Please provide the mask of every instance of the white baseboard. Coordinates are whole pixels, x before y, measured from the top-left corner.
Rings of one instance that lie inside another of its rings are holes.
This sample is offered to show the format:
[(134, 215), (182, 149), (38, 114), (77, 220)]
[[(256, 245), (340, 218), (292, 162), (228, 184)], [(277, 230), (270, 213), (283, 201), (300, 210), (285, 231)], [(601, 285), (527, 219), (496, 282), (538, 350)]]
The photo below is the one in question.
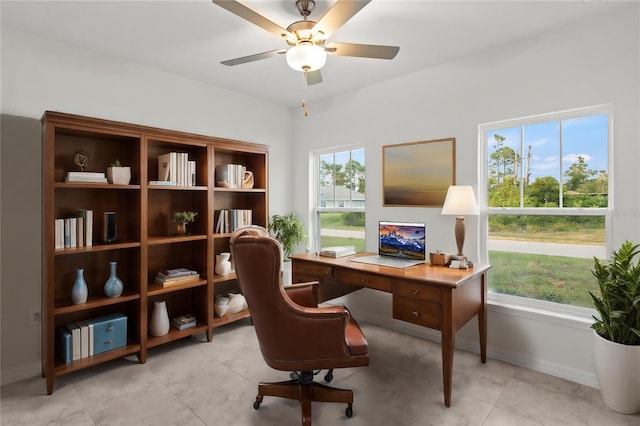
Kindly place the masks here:
[[(599, 385), (597, 377), (594, 372), (573, 368), (572, 366), (535, 358), (513, 351), (499, 351), (491, 350), (491, 345), (487, 347), (487, 357), (532, 370), (551, 375), (583, 385), (598, 389)], [(359, 311), (357, 318), (359, 322), (367, 322), (405, 334), (439, 343), (441, 342), (440, 332), (393, 319)], [(456, 335), (456, 348), (473, 353), (479, 353), (479, 345), (477, 339), (461, 338)]]

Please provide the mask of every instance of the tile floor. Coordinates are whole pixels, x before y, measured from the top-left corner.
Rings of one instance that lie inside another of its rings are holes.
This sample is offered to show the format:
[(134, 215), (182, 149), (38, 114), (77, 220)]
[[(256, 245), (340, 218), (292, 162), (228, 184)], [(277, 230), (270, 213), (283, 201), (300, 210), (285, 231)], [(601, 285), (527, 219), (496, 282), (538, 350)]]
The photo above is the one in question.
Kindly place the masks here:
[[(138, 364), (134, 356), (117, 360), (56, 379), (54, 394), (46, 397), (44, 379), (38, 377), (3, 386), (1, 390), (0, 425), (141, 425), (280, 426), (300, 424), (299, 403), (266, 396), (259, 410), (252, 409), (258, 380), (286, 380), (287, 374), (270, 369), (261, 359), (252, 325), (245, 320), (216, 329), (213, 342), (209, 343), (200, 335), (152, 349), (145, 365)], [(346, 419), (343, 404), (314, 403), (312, 409), (314, 426), (418, 426), (441, 425), (525, 426), (544, 425), (640, 425), (640, 415), (628, 416), (618, 414), (605, 407), (597, 390), (533, 371), (490, 359), (483, 365), (476, 354), (460, 351), (455, 353), (452, 408), (443, 405), (440, 344), (393, 332), (377, 325), (360, 324), (369, 341), (371, 364), (367, 367), (334, 371), (333, 385), (355, 389), (354, 416)]]

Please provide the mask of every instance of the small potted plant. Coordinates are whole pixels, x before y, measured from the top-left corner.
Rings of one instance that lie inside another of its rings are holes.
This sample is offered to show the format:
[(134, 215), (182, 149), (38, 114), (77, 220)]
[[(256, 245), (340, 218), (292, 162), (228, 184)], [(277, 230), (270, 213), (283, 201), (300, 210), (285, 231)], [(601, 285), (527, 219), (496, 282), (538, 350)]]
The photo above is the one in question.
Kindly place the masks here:
[(130, 167), (123, 166), (117, 158), (107, 169), (107, 179), (109, 183), (114, 184), (128, 185), (131, 179), (131, 171)]
[(175, 211), (174, 214), (173, 220), (177, 225), (177, 235), (183, 235), (187, 234), (186, 229), (187, 224), (194, 221), (198, 213), (190, 211)]
[(592, 272), (598, 282), (600, 292), (599, 296), (589, 291), (599, 317), (594, 316), (594, 344), (596, 369), (600, 385), (601, 394), (606, 405), (618, 412), (629, 414), (640, 412), (640, 329), (640, 261), (634, 260), (640, 253), (639, 244), (634, 244), (630, 241), (625, 241), (618, 251), (614, 251), (608, 260), (602, 261), (594, 257), (594, 268)]
[(307, 235), (303, 221), (294, 211), (286, 215), (272, 215), (268, 226), (268, 230), (273, 237), (280, 242), (283, 250), (284, 259), (283, 260), (283, 284), (287, 285), (292, 283), (292, 278), (291, 263), (289, 257), (293, 250), (295, 245), (306, 242)]

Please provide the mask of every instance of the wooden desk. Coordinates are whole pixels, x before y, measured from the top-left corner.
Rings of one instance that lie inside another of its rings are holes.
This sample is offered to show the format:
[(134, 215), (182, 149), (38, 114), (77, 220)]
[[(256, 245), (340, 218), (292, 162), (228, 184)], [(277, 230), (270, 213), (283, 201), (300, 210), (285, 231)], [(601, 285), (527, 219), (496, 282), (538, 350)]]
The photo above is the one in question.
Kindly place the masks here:
[(322, 301), (341, 296), (362, 288), (368, 288), (391, 293), (393, 300), (393, 318), (441, 331), (442, 340), (442, 356), (444, 403), (449, 408), (451, 404), (452, 372), (456, 332), (475, 316), (478, 315), (481, 363), (486, 363), (487, 324), (486, 305), (487, 290), (486, 273), (491, 265), (477, 265), (472, 269), (465, 270), (425, 264), (402, 269), (359, 263), (349, 261), (355, 256), (349, 256), (337, 259), (308, 254), (290, 256), (293, 261), (293, 282), (319, 281)]

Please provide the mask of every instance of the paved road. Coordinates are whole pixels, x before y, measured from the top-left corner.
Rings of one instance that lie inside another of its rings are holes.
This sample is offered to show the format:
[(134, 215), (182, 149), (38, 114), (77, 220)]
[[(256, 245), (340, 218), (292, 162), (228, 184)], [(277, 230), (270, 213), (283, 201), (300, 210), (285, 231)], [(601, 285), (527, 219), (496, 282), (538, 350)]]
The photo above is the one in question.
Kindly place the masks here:
[(594, 257), (603, 258), (607, 257), (605, 246), (586, 245), (579, 245), (555, 243), (546, 243), (530, 242), (507, 240), (496, 240), (488, 239), (488, 249), (492, 250), (551, 255), (566, 256), (580, 258), (592, 258)]
[[(509, 240), (497, 240), (489, 239), (488, 244), (488, 250), (504, 251), (563, 256), (592, 259), (594, 256), (602, 259), (607, 257), (606, 247), (593, 245), (577, 245), (557, 243), (545, 243), (529, 242)], [(322, 229), (322, 235), (365, 239), (365, 233), (361, 231), (354, 231), (327, 229)]]

